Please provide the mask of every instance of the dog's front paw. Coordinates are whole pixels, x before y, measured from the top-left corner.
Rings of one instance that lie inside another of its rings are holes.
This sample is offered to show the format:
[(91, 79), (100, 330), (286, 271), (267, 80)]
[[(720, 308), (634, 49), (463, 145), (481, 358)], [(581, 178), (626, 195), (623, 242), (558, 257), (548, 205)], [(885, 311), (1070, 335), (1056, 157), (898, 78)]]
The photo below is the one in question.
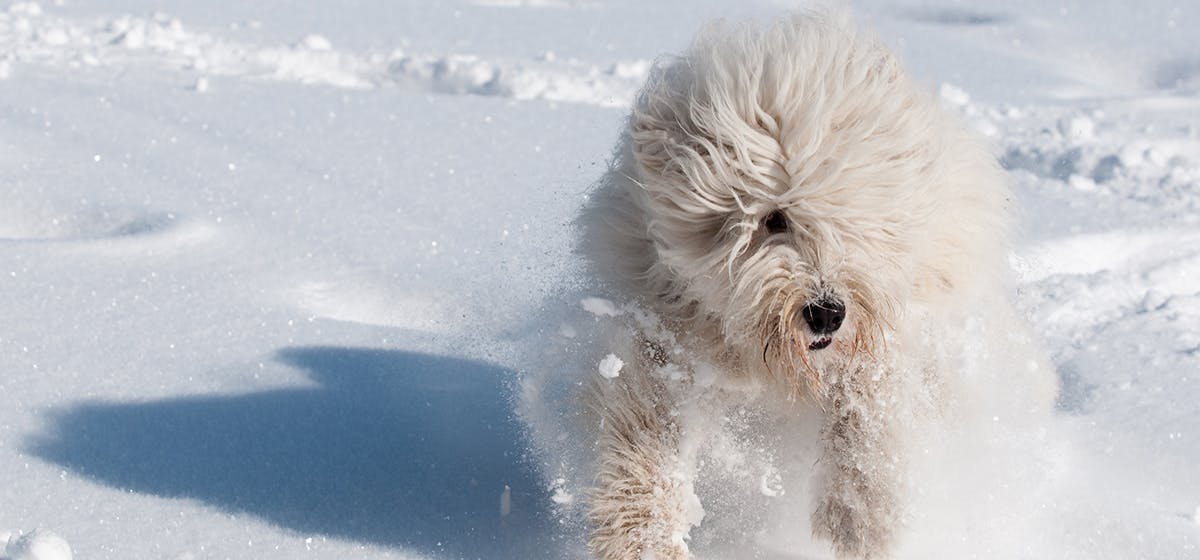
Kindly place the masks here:
[(620, 534), (616, 534), (599, 531), (593, 535), (589, 543), (589, 547), (597, 559), (604, 560), (690, 560), (690, 552), (686, 544), (680, 539), (647, 538), (645, 534), (639, 535), (637, 530), (633, 530)]
[(893, 518), (887, 512), (871, 507), (864, 503), (851, 504), (832, 495), (823, 499), (814, 514), (812, 522), (812, 530), (814, 535), (832, 542), (835, 553), (839, 559), (874, 559), (887, 557), (892, 544), (894, 533)]
[(642, 555), (638, 557), (638, 560), (688, 560), (691, 558), (689, 548), (683, 543), (668, 542), (655, 546), (643, 551)]
[(596, 558), (604, 560), (687, 560), (691, 557), (685, 540), (690, 525), (686, 502), (691, 490), (668, 477), (645, 473), (641, 476), (606, 480), (602, 472), (601, 481), (607, 483), (592, 493), (590, 517), (594, 527), (588, 546)]

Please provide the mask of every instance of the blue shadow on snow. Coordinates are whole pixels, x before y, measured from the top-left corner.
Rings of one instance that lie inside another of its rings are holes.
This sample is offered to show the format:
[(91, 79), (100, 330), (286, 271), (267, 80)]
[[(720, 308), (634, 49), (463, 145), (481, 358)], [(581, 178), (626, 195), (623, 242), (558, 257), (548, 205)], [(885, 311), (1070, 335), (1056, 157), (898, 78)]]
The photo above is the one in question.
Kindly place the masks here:
[[(431, 555), (459, 558), (535, 558), (556, 556), (546, 492), (522, 457), (527, 443), (510, 409), (509, 371), (479, 362), (400, 351), (327, 347), (303, 347), (281, 350), (276, 359), (309, 372), (319, 386), (231, 396), (195, 397), (144, 403), (88, 403), (52, 414), (50, 436), (30, 442), (27, 451), (105, 484), (150, 495), (199, 499), (229, 511), (248, 513), (303, 534), (316, 534), (387, 546), (402, 546)], [(501, 516), (501, 498), (505, 485), (511, 486), (511, 512)]]

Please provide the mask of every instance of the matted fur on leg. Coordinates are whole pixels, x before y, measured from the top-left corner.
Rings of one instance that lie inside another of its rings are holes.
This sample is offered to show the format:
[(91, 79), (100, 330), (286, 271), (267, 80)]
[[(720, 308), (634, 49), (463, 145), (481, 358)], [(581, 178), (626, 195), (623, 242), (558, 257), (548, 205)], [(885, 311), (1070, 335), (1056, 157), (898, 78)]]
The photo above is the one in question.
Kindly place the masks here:
[(678, 453), (679, 428), (671, 420), (671, 405), (662, 383), (633, 368), (627, 368), (626, 374), (614, 380), (597, 379), (592, 385), (587, 398), (599, 422), (597, 444), (599, 455), (596, 467), (595, 486), (588, 497), (590, 504), (588, 515), (595, 528), (588, 545), (598, 558), (610, 559), (641, 558), (661, 560), (681, 560), (687, 558), (688, 549), (683, 539), (690, 527), (686, 507), (688, 489), (677, 474), (682, 467)]

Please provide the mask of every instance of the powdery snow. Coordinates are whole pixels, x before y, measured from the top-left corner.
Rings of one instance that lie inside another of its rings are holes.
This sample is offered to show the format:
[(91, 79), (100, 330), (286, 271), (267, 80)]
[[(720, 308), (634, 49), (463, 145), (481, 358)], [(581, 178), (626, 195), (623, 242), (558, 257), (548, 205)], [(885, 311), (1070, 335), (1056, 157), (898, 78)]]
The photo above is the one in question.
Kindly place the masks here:
[[(0, 392), (0, 531), (4, 559), (122, 558), (583, 558), (585, 529), (576, 515), (587, 489), (571, 395), (587, 376), (619, 372), (620, 348), (592, 344), (595, 329), (638, 316), (597, 294), (573, 253), (572, 219), (606, 164), (628, 103), (656, 56), (680, 49), (706, 17), (771, 16), (791, 5), (777, 2), (492, 1), (190, 2), (76, 0), (0, 4)], [(1018, 433), (1010, 416), (962, 430), (930, 451), (961, 474), (921, 485), (923, 509), (902, 549), (904, 558), (1196, 558), (1200, 547), (1200, 212), (1200, 5), (1182, 0), (1070, 3), (913, 0), (901, 3), (861, 0), (856, 6), (950, 110), (991, 139), (1014, 181), (1023, 224), (1012, 257), (1018, 302), (1054, 360), (1063, 387), (1054, 421)], [(713, 499), (689, 507), (704, 522), (689, 538), (699, 558), (826, 558), (829, 552), (800, 530), (806, 483), (789, 467), (807, 456), (804, 418), (777, 432), (755, 432), (767, 419), (747, 411), (724, 419), (730, 436), (714, 443), (694, 490)], [(700, 383), (722, 382), (711, 366), (693, 364)], [(731, 484), (723, 495), (706, 480)]]

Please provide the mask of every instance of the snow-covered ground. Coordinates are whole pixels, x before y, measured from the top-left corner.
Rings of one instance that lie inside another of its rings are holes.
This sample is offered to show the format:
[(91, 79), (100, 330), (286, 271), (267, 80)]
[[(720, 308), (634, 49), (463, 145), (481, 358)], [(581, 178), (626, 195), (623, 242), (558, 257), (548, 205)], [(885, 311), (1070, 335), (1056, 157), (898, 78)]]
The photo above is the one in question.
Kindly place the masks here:
[[(629, 99), (656, 54), (679, 50), (706, 18), (776, 15), (792, 3), (604, 0), (262, 1), (65, 0), (0, 5), (0, 542), (0, 558), (63, 558), (62, 538), (79, 558), (562, 558), (580, 555), (578, 536), (551, 516), (556, 494), (535, 472), (527, 432), (513, 415), (513, 389), (532, 332), (554, 337), (558, 326), (543, 323), (545, 302), (567, 288), (586, 288), (571, 252), (571, 222), (590, 184), (602, 170)], [(994, 141), (1017, 186), (1025, 224), (1012, 261), (1020, 279), (1018, 299), (1055, 361), (1064, 389), (1050, 433), (1057, 450), (1053, 487), (1003, 489), (1009, 495), (977, 506), (997, 523), (970, 529), (979, 546), (956, 545), (957, 555), (985, 558), (1200, 558), (1200, 120), (1200, 5), (1190, 0), (1099, 1), (861, 0), (856, 10), (902, 53), (915, 76)], [(742, 553), (765, 558), (798, 558), (786, 538), (764, 533)], [(966, 537), (949, 526), (924, 542), (961, 543)]]

